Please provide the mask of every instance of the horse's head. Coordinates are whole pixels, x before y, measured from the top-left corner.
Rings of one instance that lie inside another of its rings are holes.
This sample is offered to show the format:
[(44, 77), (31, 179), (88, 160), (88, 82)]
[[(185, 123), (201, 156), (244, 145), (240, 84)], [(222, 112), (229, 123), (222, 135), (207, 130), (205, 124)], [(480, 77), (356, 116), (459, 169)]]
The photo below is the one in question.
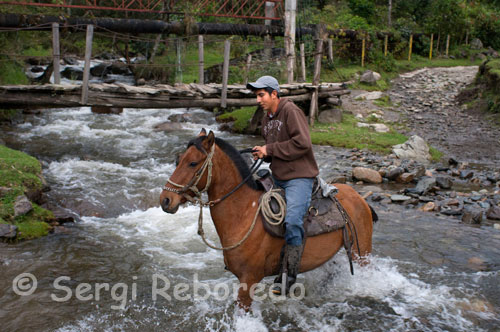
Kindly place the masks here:
[(190, 141), (185, 152), (180, 155), (178, 159), (176, 169), (166, 184), (160, 196), (160, 204), (163, 210), (168, 213), (175, 213), (180, 205), (184, 203), (188, 200), (191, 200), (202, 192), (208, 189), (207, 176), (211, 172), (212, 164), (212, 159), (215, 147), (215, 137), (212, 131), (207, 135), (205, 129), (202, 129), (198, 137)]

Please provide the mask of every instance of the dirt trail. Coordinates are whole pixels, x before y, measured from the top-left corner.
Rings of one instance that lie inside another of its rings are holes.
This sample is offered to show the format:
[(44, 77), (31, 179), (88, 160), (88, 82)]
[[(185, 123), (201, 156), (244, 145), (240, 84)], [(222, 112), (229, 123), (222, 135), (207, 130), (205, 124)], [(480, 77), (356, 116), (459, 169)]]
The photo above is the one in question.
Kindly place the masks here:
[[(381, 108), (374, 105), (369, 101), (357, 101), (351, 98), (344, 103), (346, 108), (356, 114), (378, 110), (379, 113), (383, 112), (385, 121), (402, 122), (407, 126), (403, 134), (421, 136), (431, 145), (456, 160), (482, 164), (495, 167), (500, 159), (500, 128), (496, 127), (486, 120), (479, 114), (467, 112), (455, 99), (456, 95), (468, 85), (474, 78), (478, 69), (477, 65), (469, 67), (433, 68), (426, 68), (404, 74), (392, 81), (392, 88), (387, 92), (394, 106), (386, 108)], [(360, 91), (354, 91), (352, 97), (358, 95)]]

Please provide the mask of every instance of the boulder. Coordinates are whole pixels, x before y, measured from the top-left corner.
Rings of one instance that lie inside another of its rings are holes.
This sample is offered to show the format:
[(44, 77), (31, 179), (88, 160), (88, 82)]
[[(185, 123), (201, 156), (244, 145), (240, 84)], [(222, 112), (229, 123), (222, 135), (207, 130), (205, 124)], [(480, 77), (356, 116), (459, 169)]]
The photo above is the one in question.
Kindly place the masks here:
[(331, 110), (326, 110), (322, 111), (319, 115), (318, 120), (321, 123), (338, 123), (342, 122), (342, 110), (340, 109), (329, 109)]
[(122, 62), (117, 61), (112, 63), (109, 68), (112, 74), (121, 75), (126, 75), (130, 74), (130, 71), (128, 65)]
[(27, 214), (29, 212), (33, 209), (33, 205), (25, 195), (21, 195), (16, 198), (14, 205), (14, 217)]
[(388, 171), (385, 177), (390, 180), (396, 180), (400, 175), (404, 173), (404, 169), (403, 169), (400, 167), (396, 167)]
[(406, 142), (402, 144), (394, 145), (392, 151), (397, 157), (401, 159), (411, 159), (419, 161), (419, 162), (428, 163), (431, 158), (431, 156), (429, 152), (429, 148), (426, 142), (420, 137), (416, 135), (412, 135)]
[(372, 70), (367, 70), (362, 74), (360, 78), (360, 82), (370, 84), (374, 84), (379, 80), (381, 79), (381, 75), (379, 73), (371, 71)]
[(70, 65), (78, 65), (78, 60), (74, 58), (70, 57), (64, 57), (63, 60), (65, 64)]
[(92, 106), (91, 109), (92, 113), (101, 114), (120, 114), (123, 112), (123, 108), (119, 107), (115, 107), (99, 106)]
[(368, 168), (360, 167), (355, 167), (352, 172), (353, 178), (354, 178), (361, 181), (369, 183), (382, 183), (382, 178), (380, 174), (376, 171)]
[(10, 239), (14, 238), (18, 235), (17, 234), (18, 227), (14, 225), (4, 224), (0, 224), (0, 238), (3, 238)]
[(92, 76), (99, 77), (103, 77), (107, 75), (108, 74), (110, 65), (105, 63), (101, 63), (95, 66), (90, 69), (90, 73)]
[(67, 67), (62, 71), (61, 72), (61, 76), (68, 79), (73, 80), (83, 80), (83, 69), (79, 68)]
[(483, 44), (481, 40), (477, 38), (473, 38), (475, 39), (472, 39), (470, 45), (471, 49), (476, 50), (482, 49), (483, 48)]
[(436, 185), (443, 189), (449, 189), (452, 187), (453, 183), (452, 179), (450, 177), (446, 176), (437, 176), (436, 179)]
[(488, 210), (486, 214), (487, 219), (500, 220), (500, 207), (498, 206), (491, 206)]
[(355, 97), (355, 100), (376, 100), (381, 98), (385, 95), (383, 92), (379, 91), (375, 91), (371, 92), (363, 93)]

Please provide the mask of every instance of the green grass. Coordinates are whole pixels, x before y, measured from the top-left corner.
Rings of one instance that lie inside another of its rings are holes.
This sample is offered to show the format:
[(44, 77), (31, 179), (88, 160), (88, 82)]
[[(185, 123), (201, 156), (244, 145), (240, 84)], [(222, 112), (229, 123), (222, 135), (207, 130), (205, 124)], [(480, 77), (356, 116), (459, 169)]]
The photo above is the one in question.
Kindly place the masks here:
[(33, 203), (33, 210), (25, 215), (14, 217), (14, 204), (17, 197), (28, 191), (37, 190), (41, 190), (43, 185), (40, 178), (41, 170), (41, 166), (38, 160), (22, 152), (10, 149), (0, 144), (0, 186), (10, 188), (10, 190), (2, 197), (0, 197), (0, 218), (3, 223), (10, 223), (18, 226), (19, 230), (18, 239), (31, 239), (46, 235), (51, 227), (46, 223), (55, 220), (53, 213)]
[(231, 121), (235, 121), (233, 127), (234, 131), (241, 133), (244, 131), (256, 110), (256, 106), (251, 106), (247, 107), (243, 107), (232, 112), (226, 113), (217, 117), (217, 120), (224, 122)]
[(387, 95), (385, 95), (380, 98), (376, 100), (373, 101), (373, 104), (380, 107), (392, 107), (393, 105), (392, 101), (391, 101), (389, 96)]
[(21, 65), (14, 61), (2, 61), (5, 59), (0, 58), (0, 85), (16, 85), (29, 84), (29, 81), (25, 74)]
[(357, 127), (357, 121), (353, 115), (344, 113), (342, 122), (338, 124), (315, 124), (311, 131), (311, 137), (313, 144), (328, 145), (339, 147), (350, 148), (366, 149), (378, 152), (386, 153), (390, 153), (392, 146), (398, 144), (404, 143), (407, 139), (407, 137), (392, 130), (388, 133), (378, 133), (368, 128), (361, 128)]
[(444, 154), (435, 148), (431, 146), (429, 146), (429, 152), (431, 156), (431, 160), (434, 162), (436, 162), (440, 161)]

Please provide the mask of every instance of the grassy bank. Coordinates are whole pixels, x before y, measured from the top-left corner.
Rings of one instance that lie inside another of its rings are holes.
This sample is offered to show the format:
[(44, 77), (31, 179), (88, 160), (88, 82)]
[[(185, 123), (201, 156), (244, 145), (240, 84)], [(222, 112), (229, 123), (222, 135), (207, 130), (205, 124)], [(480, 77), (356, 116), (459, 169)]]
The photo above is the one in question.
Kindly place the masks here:
[(22, 152), (10, 149), (0, 144), (0, 187), (3, 187), (0, 199), (0, 223), (8, 223), (18, 226), (18, 234), (17, 239), (21, 240), (37, 238), (48, 234), (50, 227), (49, 222), (54, 221), (54, 216), (51, 212), (33, 203), (33, 209), (25, 215), (14, 217), (14, 204), (17, 197), (26, 193), (33, 193), (40, 192), (43, 187), (43, 183), (41, 179), (41, 166), (38, 160)]

